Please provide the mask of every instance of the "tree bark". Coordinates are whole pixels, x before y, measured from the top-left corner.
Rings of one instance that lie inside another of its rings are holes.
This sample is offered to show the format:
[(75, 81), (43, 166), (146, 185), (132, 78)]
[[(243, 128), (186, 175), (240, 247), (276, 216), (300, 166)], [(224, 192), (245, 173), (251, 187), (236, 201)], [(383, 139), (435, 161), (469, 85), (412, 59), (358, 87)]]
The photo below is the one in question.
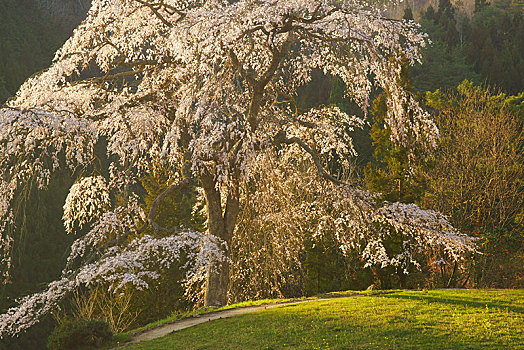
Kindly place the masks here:
[(229, 265), (230, 251), (233, 234), (239, 210), (238, 188), (231, 190), (226, 201), (225, 211), (222, 208), (222, 204), (220, 192), (216, 187), (215, 183), (211, 177), (207, 178), (203, 177), (202, 180), (206, 197), (207, 205), (208, 227), (209, 233), (220, 238), (224, 241), (223, 252), (226, 260), (219, 264), (216, 269), (210, 271), (206, 277), (206, 281), (204, 301), (206, 307), (215, 306), (222, 306), (227, 304), (227, 295), (229, 283)]

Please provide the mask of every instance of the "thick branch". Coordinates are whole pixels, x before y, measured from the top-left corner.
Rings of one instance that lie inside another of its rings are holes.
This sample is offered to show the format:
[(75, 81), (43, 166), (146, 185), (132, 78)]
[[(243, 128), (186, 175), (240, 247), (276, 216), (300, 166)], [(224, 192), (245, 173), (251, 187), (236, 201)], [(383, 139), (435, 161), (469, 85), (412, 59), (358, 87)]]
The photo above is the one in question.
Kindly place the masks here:
[(296, 42), (296, 38), (290, 37), (282, 46), (280, 50), (272, 50), (272, 54), (273, 56), (270, 64), (266, 71), (254, 85), (248, 115), (248, 121), (253, 131), (255, 131), (258, 126), (258, 122), (257, 118), (261, 107), (265, 88), (274, 76), (282, 61), (287, 54), (292, 45)]
[(171, 27), (174, 25), (168, 21), (161, 15), (156, 7), (152, 4), (142, 0), (134, 0), (141, 4), (151, 9), (151, 10), (157, 18), (159, 18), (166, 26)]
[(139, 228), (139, 232), (143, 232), (148, 225), (152, 226), (157, 230), (167, 232), (174, 231), (170, 229), (163, 228), (156, 223), (154, 219), (159, 205), (166, 197), (175, 191), (182, 189), (186, 187), (190, 184), (190, 179), (186, 179), (174, 184), (169, 187), (165, 190), (157, 197), (153, 203), (149, 212), (145, 226), (140, 229)]
[(311, 156), (314, 163), (320, 176), (325, 179), (330, 181), (338, 185), (350, 186), (348, 184), (336, 178), (324, 169), (322, 165), (319, 157), (315, 151), (310, 148), (307, 144), (297, 137), (287, 138), (287, 137), (284, 131), (280, 131), (275, 137), (273, 141), (274, 145), (282, 144), (286, 144), (288, 145), (293, 144), (297, 144), (305, 151)]

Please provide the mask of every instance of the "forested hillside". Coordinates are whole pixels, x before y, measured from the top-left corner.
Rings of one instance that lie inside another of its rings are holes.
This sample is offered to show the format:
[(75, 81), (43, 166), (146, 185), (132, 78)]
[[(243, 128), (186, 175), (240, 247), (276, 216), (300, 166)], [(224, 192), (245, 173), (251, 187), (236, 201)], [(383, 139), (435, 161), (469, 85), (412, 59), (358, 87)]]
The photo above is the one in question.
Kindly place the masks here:
[[(506, 0), (495, 1), (491, 4), (483, 1), (477, 1), (471, 18), (453, 6), (449, 0), (440, 0), (438, 7), (428, 7), (421, 15), (420, 21), (422, 28), (429, 36), (433, 43), (425, 52), (424, 61), (422, 65), (417, 66), (413, 69), (415, 85), (421, 91), (433, 91), (440, 88), (449, 89), (457, 86), (462, 80), (467, 79), (477, 83), (487, 84), (508, 93), (517, 95), (524, 90), (524, 20), (522, 3)], [(413, 17), (408, 10), (407, 17)]]

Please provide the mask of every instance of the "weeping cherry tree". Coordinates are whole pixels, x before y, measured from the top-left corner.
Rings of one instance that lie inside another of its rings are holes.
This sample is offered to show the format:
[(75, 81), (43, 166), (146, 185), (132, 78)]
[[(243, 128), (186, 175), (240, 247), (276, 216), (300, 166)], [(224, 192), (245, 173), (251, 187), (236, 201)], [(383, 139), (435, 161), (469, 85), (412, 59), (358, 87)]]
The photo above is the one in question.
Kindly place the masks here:
[[(86, 232), (75, 241), (62, 278), (49, 284), (46, 291), (22, 298), (19, 305), (0, 317), (0, 334), (13, 335), (30, 326), (59, 303), (68, 292), (79, 285), (105, 281), (116, 291), (128, 285), (146, 289), (149, 281), (158, 277), (151, 260), (166, 266), (180, 257), (182, 251), (190, 251), (191, 263), (186, 282), (203, 281), (205, 305), (214, 306), (227, 304), (231, 245), (243, 201), (252, 200), (241, 191), (242, 185), (263, 177), (271, 163), (281, 166), (291, 159), (307, 164), (316, 175), (317, 185), (329, 184), (330, 209), (318, 217), (324, 220), (322, 227), (335, 226), (341, 248), (359, 250), (368, 262), (401, 267), (413, 262), (411, 251), (437, 245), (456, 260), (473, 247), (469, 239), (452, 228), (444, 216), (409, 205), (381, 202), (373, 195), (348, 184), (326, 170), (327, 162), (355, 154), (348, 131), (363, 125), (364, 121), (330, 105), (302, 111), (295, 102), (298, 89), (310, 81), (314, 69), (343, 80), (347, 94), (366, 112), (373, 84), (387, 92), (388, 115), (386, 119), (394, 142), (405, 145), (416, 143), (430, 152), (438, 140), (438, 130), (427, 114), (398, 82), (402, 55), (412, 64), (420, 59), (419, 49), (427, 43), (414, 21), (388, 19), (364, 0), (94, 0), (86, 18), (56, 55), (52, 66), (27, 80), (0, 112), (0, 219), (2, 271), (4, 279), (9, 275), (14, 226), (13, 196), (22, 184), (32, 180), (44, 191), (56, 169), (97, 169), (95, 146), (103, 140), (110, 164), (107, 173), (95, 170), (91, 176), (79, 178), (70, 190), (64, 208), (64, 222), (67, 232)], [(163, 227), (155, 221), (155, 212), (166, 196), (189, 185), (202, 188), (207, 209), (207, 232), (201, 233), (180, 227)], [(159, 167), (170, 174), (165, 191), (154, 201), (150, 211), (145, 213), (134, 190), (140, 177)], [(403, 232), (407, 237), (402, 254), (389, 257), (382, 242), (390, 231)], [(308, 215), (308, 209), (274, 216), (272, 225), (290, 227)], [(139, 237), (129, 242), (128, 236)]]

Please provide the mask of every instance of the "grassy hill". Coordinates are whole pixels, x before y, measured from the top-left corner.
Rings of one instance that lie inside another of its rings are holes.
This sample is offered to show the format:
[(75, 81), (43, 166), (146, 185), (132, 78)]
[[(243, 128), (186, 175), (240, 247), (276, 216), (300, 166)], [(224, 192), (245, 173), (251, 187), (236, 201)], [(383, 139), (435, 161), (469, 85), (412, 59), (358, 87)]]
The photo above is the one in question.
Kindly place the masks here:
[(406, 291), (390, 294), (335, 299), (283, 306), (237, 317), (213, 321), (173, 333), (165, 337), (125, 348), (130, 349), (524, 349), (524, 290), (436, 290), (432, 291)]

